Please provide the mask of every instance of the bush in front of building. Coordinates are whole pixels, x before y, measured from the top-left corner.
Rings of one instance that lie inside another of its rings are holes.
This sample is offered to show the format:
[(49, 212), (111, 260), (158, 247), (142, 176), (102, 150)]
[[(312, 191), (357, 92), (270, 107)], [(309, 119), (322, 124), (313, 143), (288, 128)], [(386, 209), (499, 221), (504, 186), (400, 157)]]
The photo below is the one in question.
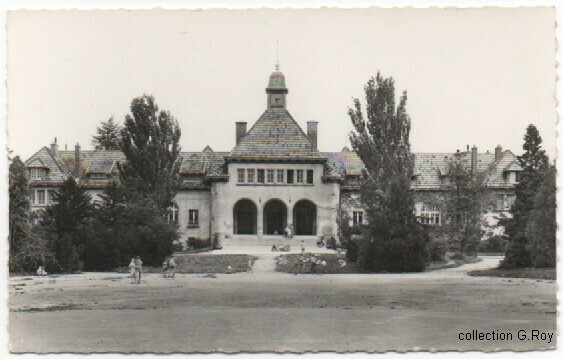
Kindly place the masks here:
[(209, 239), (205, 239), (195, 238), (190, 237), (189, 239), (188, 237), (188, 246), (190, 247), (199, 249), (200, 248), (207, 248), (211, 246), (210, 240)]
[(483, 240), (480, 243), (478, 247), (478, 253), (504, 253), (508, 244), (507, 239), (502, 236), (497, 235)]

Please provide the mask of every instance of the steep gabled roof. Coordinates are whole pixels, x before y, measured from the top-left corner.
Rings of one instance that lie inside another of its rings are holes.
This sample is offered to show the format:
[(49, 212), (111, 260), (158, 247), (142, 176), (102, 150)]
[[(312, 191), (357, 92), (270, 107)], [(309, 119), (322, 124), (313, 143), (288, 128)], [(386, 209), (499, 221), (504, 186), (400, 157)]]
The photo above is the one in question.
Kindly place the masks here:
[(272, 108), (265, 111), (239, 143), (231, 152), (229, 157), (239, 159), (266, 160), (272, 159), (303, 160), (321, 160), (322, 156), (317, 149), (315, 149), (305, 134), (286, 109), (278, 108)]
[(42, 168), (47, 168), (47, 173), (45, 178), (38, 180), (33, 180), (30, 182), (34, 185), (56, 185), (62, 183), (71, 174), (58, 156), (54, 156), (48, 147), (43, 147), (28, 159), (25, 163), (27, 167), (38, 167), (35, 165), (39, 162), (43, 164)]

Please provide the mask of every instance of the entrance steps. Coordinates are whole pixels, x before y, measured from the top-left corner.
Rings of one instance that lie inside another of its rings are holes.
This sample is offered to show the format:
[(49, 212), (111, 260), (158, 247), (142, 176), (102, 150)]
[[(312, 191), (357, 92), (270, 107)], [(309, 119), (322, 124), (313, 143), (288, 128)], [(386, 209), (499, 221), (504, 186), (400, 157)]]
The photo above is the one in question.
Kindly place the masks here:
[(274, 244), (288, 244), (292, 247), (298, 248), (301, 245), (303, 239), (305, 246), (316, 246), (317, 240), (317, 236), (295, 236), (291, 239), (287, 239), (282, 236), (270, 235), (265, 235), (261, 238), (255, 235), (235, 235), (230, 238), (225, 238), (222, 242), (222, 246), (268, 246), (270, 247)]

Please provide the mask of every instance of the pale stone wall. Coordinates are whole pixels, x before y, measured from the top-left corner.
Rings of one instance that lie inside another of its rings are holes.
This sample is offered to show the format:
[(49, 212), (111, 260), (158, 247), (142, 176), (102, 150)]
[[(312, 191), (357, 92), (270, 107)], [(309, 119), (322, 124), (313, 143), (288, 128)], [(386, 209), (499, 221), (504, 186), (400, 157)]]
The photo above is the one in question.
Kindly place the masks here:
[[(257, 206), (257, 236), (262, 236), (264, 232), (263, 223), (263, 212), (265, 204), (272, 199), (277, 199), (283, 202), (287, 208), (287, 224), (293, 224), (293, 207), (300, 200), (305, 199), (315, 203), (317, 210), (317, 235), (328, 234), (336, 236), (337, 230), (336, 225), (337, 209), (339, 201), (339, 183), (323, 183), (321, 179), (323, 172), (323, 164), (261, 163), (231, 163), (228, 168), (229, 182), (213, 182), (211, 191), (212, 197), (212, 232), (227, 237), (233, 236), (233, 210), (236, 203), (241, 199), (249, 199)], [(294, 169), (313, 170), (313, 184), (243, 184), (237, 183), (237, 169)]]
[[(174, 202), (178, 205), (178, 223), (180, 234), (180, 240), (185, 241), (189, 238), (207, 239), (211, 238), (211, 192), (208, 190), (180, 190), (174, 198)], [(199, 224), (196, 226), (188, 226), (189, 218), (189, 210), (199, 210)]]

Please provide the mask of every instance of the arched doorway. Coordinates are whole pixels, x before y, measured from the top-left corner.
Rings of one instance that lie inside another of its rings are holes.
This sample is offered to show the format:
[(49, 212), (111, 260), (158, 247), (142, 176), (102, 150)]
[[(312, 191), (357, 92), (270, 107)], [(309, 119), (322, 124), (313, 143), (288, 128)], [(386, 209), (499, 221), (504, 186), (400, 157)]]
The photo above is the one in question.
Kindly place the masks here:
[(274, 199), (267, 202), (264, 207), (264, 214), (263, 218), (264, 224), (264, 234), (270, 235), (275, 234), (283, 234), (285, 228), (287, 224), (287, 207), (281, 200)]
[(257, 212), (257, 208), (255, 204), (251, 201), (247, 199), (240, 199), (235, 205), (233, 211), (233, 234), (256, 234)]
[(316, 235), (316, 231), (317, 213), (316, 205), (312, 202), (308, 200), (299, 200), (295, 205), (293, 211), (293, 222), (295, 235)]

